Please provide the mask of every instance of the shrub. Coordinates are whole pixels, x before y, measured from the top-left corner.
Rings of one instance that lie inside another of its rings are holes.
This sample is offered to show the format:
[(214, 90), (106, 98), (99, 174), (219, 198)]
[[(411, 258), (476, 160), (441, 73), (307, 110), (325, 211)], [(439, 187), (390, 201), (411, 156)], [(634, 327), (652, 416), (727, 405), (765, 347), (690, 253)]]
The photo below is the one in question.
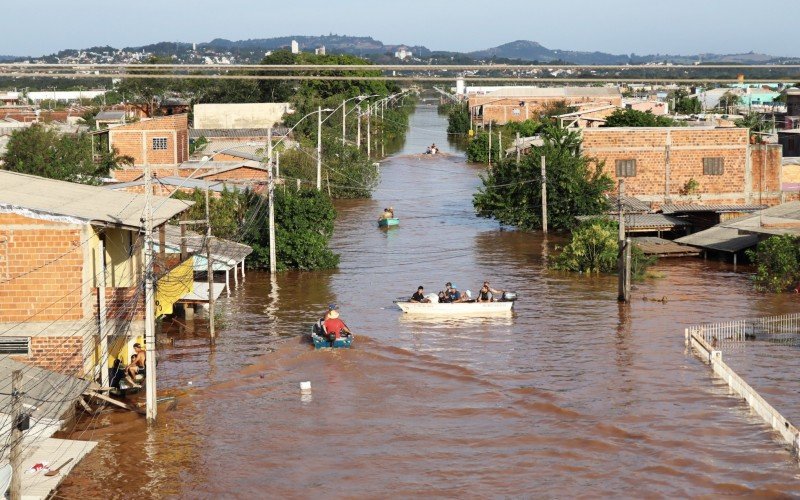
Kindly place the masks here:
[(753, 261), (757, 268), (753, 281), (757, 290), (780, 293), (791, 290), (800, 280), (800, 238), (789, 235), (773, 236), (759, 243), (755, 249), (748, 250), (746, 254)]

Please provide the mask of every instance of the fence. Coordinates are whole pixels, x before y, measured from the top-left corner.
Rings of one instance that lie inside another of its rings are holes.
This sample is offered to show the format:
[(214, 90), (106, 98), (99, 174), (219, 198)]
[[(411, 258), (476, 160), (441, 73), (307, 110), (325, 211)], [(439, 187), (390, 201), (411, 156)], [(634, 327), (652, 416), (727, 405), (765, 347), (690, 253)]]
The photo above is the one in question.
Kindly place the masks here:
[(729, 350), (744, 347), (746, 341), (758, 339), (785, 344), (800, 345), (800, 313), (765, 318), (692, 326), (685, 330), (686, 345), (694, 350), (701, 359), (709, 363), (715, 373), (727, 383), (731, 391), (746, 401), (750, 407), (790, 445), (794, 456), (800, 460), (800, 431), (762, 397), (753, 388), (722, 360), (722, 351), (723, 347)]

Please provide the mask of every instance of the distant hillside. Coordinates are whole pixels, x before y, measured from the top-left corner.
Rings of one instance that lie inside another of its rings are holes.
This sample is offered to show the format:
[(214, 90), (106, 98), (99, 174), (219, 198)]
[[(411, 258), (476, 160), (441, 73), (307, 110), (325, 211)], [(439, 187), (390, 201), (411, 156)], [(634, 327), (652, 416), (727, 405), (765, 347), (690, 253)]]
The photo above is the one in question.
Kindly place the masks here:
[[(290, 46), (292, 40), (297, 40), (300, 50), (309, 52), (324, 45), (328, 53), (345, 53), (359, 55), (383, 54), (387, 52), (393, 52), (401, 45), (387, 45), (370, 37), (358, 37), (332, 34), (320, 36), (291, 36), (261, 39), (253, 39), (238, 41), (232, 41), (224, 39), (215, 39), (208, 43), (199, 44), (199, 47), (207, 47), (215, 49), (232, 50), (240, 49), (251, 50), (273, 50)], [(425, 56), (430, 54), (430, 50), (423, 46), (406, 46), (416, 55)]]
[(0, 55), (0, 62), (11, 62), (21, 58), (18, 56)]
[(678, 64), (690, 64), (695, 62), (712, 63), (731, 63), (752, 64), (769, 62), (778, 59), (774, 56), (752, 52), (744, 54), (702, 54), (685, 56), (664, 54), (646, 55), (618, 55), (601, 52), (569, 51), (549, 49), (534, 41), (519, 40), (495, 47), (479, 51), (468, 53), (470, 57), (477, 59), (485, 59), (498, 58), (545, 62), (562, 61), (577, 64), (638, 64), (660, 62), (666, 62)]

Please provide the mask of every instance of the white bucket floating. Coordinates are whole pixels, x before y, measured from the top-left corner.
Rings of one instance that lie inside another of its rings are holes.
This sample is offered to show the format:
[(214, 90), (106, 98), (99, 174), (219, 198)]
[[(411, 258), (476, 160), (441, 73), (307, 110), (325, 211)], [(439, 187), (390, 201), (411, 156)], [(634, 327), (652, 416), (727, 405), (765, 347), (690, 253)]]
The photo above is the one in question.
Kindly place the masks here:
[(311, 382), (309, 381), (302, 381), (304, 382), (300, 382), (300, 387), (301, 393), (310, 393), (311, 391)]

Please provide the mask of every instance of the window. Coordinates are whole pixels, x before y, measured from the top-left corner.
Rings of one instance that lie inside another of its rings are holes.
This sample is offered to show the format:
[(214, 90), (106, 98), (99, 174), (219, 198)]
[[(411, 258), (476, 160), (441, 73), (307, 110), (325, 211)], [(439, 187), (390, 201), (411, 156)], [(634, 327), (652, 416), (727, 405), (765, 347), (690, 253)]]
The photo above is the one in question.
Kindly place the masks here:
[(724, 158), (720, 157), (708, 157), (703, 159), (703, 175), (723, 175), (724, 171)]
[(626, 159), (624, 160), (616, 160), (616, 177), (636, 177), (636, 159)]
[(0, 337), (0, 354), (20, 354), (29, 355), (30, 337)]
[(513, 110), (512, 108), (512, 115), (517, 116), (519, 116), (521, 113), (520, 109), (518, 109), (514, 108)]
[(152, 149), (155, 150), (166, 150), (167, 148), (167, 138), (153, 138), (152, 141)]

